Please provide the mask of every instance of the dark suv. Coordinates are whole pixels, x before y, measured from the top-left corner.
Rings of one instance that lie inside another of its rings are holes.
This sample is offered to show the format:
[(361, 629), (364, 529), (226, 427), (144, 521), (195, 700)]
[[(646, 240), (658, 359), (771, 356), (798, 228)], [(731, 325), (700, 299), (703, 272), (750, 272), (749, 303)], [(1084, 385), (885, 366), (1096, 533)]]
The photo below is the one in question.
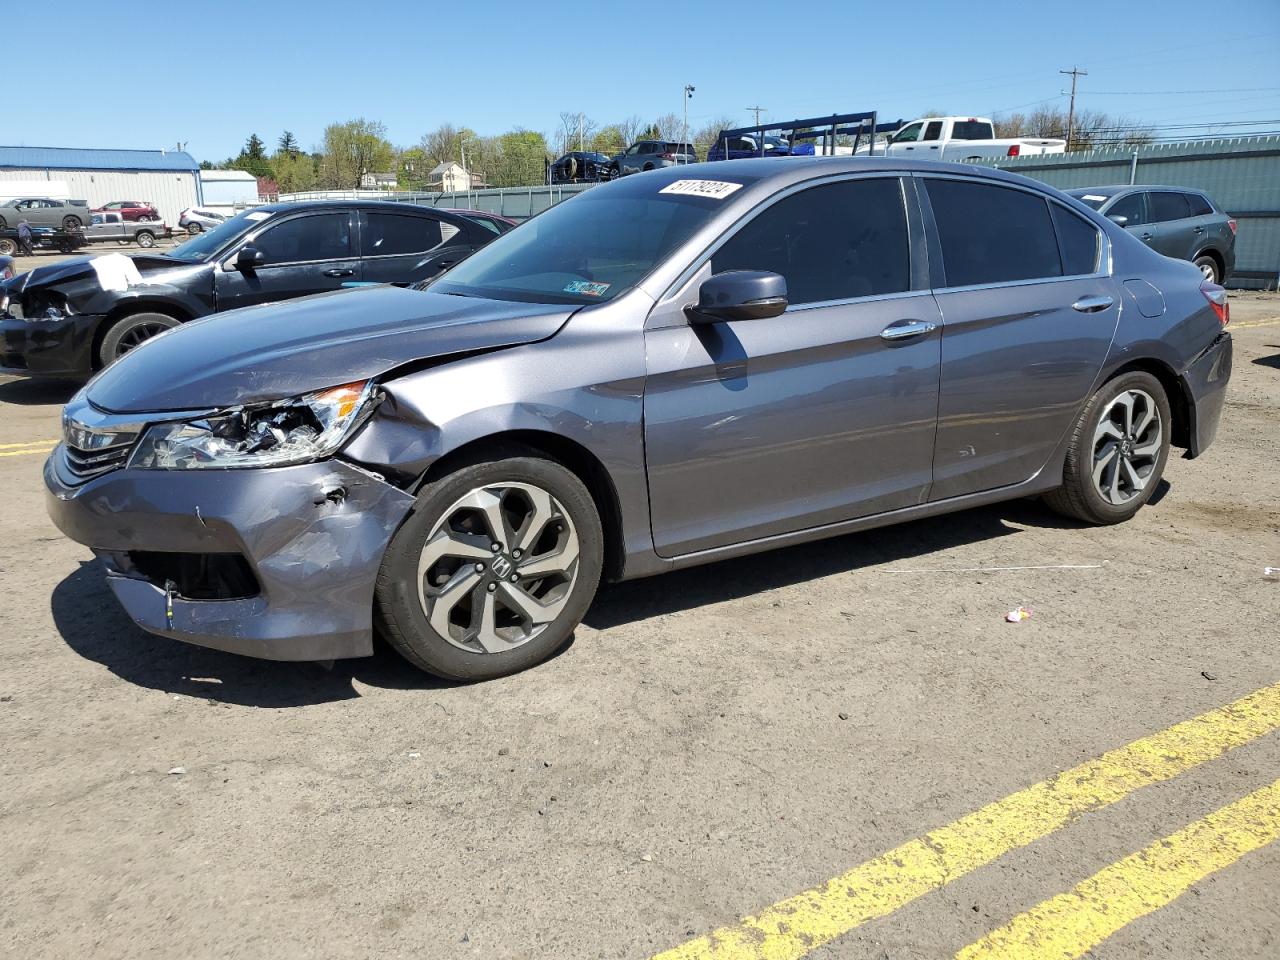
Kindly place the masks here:
[(456, 213), (381, 201), (328, 201), (264, 205), (248, 210), (160, 255), (81, 257), (38, 268), (0, 284), (0, 365), (44, 376), (87, 377), (143, 341), (181, 323), (217, 312), (335, 290), (349, 283), (409, 283), (431, 279), (499, 235), (494, 230)]
[(630, 174), (681, 164), (692, 164), (697, 162), (697, 157), (692, 144), (660, 140), (643, 140), (635, 143), (621, 154), (614, 157), (608, 166), (607, 174), (610, 180)]
[(1209, 282), (1223, 283), (1234, 267), (1235, 258), (1234, 249), (1237, 224), (1202, 191), (1178, 187), (1145, 185), (1127, 185), (1068, 190), (1068, 194), (1117, 223), (1162, 255), (1194, 262)]

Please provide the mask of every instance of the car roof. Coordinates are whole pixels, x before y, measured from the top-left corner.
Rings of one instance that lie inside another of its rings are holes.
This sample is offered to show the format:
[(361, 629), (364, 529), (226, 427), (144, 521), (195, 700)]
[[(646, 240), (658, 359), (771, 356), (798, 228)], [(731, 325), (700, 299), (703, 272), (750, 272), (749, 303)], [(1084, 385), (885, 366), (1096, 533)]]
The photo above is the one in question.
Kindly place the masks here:
[(351, 199), (345, 200), (280, 201), (258, 205), (248, 209), (271, 213), (290, 211), (320, 210), (327, 209), (366, 209), (412, 211), (419, 212), (433, 209), (422, 205), (384, 200)]
[(1206, 191), (1191, 187), (1156, 184), (1124, 184), (1102, 186), (1070, 188), (1063, 191), (1072, 196), (1079, 196), (1092, 193), (1101, 194), (1106, 194), (1108, 197), (1128, 192), (1147, 190), (1161, 190), (1193, 193), (1207, 196)]

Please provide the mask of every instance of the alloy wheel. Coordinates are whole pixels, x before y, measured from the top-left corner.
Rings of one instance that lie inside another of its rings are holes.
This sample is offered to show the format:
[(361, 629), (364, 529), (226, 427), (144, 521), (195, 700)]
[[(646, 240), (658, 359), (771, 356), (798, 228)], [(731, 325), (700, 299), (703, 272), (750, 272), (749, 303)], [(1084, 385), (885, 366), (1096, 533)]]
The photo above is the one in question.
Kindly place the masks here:
[(1204, 279), (1210, 282), (1217, 282), (1217, 271), (1215, 265), (1210, 260), (1202, 260), (1199, 265), (1202, 275)]
[(579, 576), (579, 538), (567, 511), (550, 493), (530, 483), (510, 482), (476, 488), (453, 503), (433, 526), (421, 551), (417, 569), (420, 605), (433, 629), (451, 644), (471, 653), (501, 653), (524, 645), (542, 633), (566, 606)]
[(126, 332), (120, 339), (115, 355), (117, 359), (147, 340), (170, 328), (167, 324), (157, 323), (141, 323)]
[(1143, 493), (1159, 462), (1163, 439), (1163, 427), (1158, 406), (1154, 398), (1142, 389), (1131, 389), (1120, 393), (1107, 404), (1094, 431), (1092, 479), (1096, 490), (1107, 502), (1116, 505), (1126, 504)]

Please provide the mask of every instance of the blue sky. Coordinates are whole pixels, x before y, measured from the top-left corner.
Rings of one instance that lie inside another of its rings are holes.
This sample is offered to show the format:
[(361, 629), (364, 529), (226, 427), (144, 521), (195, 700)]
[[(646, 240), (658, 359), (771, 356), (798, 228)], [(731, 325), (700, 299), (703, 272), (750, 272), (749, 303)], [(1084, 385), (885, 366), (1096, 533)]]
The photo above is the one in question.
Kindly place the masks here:
[[(9, 120), (0, 142), (25, 145), (161, 148), (183, 141), (197, 159), (217, 161), (237, 152), (250, 131), (272, 144), (285, 127), (307, 148), (318, 143), (326, 123), (361, 117), (383, 121), (394, 144), (408, 146), (445, 121), (492, 135), (519, 126), (552, 134), (562, 111), (581, 111), (601, 124), (635, 114), (648, 119), (681, 109), (684, 83), (697, 86), (689, 107), (691, 128), (723, 114), (747, 123), (749, 105), (763, 105), (770, 120), (874, 109), (887, 119), (910, 118), (930, 108), (981, 115), (1066, 101), (1060, 68), (1083, 67), (1077, 105), (1165, 125), (1236, 121), (1280, 131), (1280, 0), (1123, 2), (911, 2), (666, 3), (410, 2), (406, 0), (271, 0), (180, 3), (137, 0), (17, 0), (5, 10), (7, 37), (58, 37), (45, 61), (43, 42), (11, 44)], [(66, 42), (84, 53), (78, 67), (65, 61)], [(595, 11), (590, 17), (569, 13), (578, 6)]]

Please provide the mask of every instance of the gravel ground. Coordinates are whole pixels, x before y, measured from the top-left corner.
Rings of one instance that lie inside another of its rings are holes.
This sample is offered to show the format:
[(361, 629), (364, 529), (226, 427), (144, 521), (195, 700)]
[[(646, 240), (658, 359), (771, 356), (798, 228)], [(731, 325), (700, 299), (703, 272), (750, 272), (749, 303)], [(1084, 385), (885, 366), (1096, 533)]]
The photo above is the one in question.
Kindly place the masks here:
[[(1280, 577), (1264, 577), (1263, 566), (1280, 567), (1280, 297), (1244, 294), (1233, 297), (1236, 365), (1219, 440), (1199, 461), (1171, 460), (1159, 499), (1123, 527), (1081, 528), (1026, 500), (605, 588), (566, 652), (524, 675), (468, 687), (437, 684), (387, 652), (332, 666), (254, 662), (153, 637), (137, 629), (116, 605), (88, 551), (62, 538), (44, 516), (40, 455), (12, 445), (54, 438), (68, 386), (0, 375), (0, 453), (0, 484), (0, 591), (10, 598), (0, 682), (0, 821), (3, 825), (0, 926), (22, 957), (524, 957), (643, 958), (813, 886), (904, 841), (1091, 757), (1277, 682)], [(815, 952), (814, 957), (945, 957), (1031, 905), (1280, 776), (1280, 745), (1274, 732), (1012, 853)], [(1273, 957), (1280, 948), (1280, 844), (1250, 854), (1102, 944), (1096, 957)], [(1002, 617), (1020, 604), (1035, 615), (1015, 626)], [(975, 573), (972, 567), (1087, 566)]]

